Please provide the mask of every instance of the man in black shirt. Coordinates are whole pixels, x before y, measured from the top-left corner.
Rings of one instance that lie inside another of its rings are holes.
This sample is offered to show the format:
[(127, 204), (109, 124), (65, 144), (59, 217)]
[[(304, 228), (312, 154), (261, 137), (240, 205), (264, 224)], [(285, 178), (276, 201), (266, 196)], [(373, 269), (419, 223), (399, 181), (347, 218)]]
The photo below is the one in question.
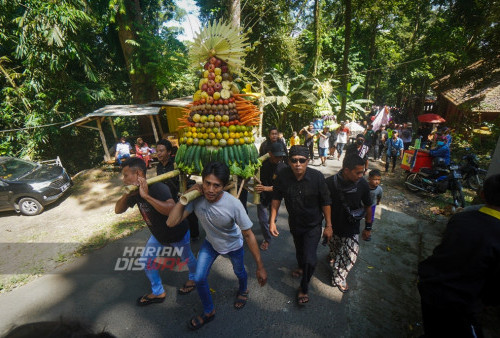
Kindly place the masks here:
[(365, 144), (365, 139), (363, 134), (358, 134), (356, 137), (356, 142), (354, 143), (349, 144), (346, 148), (346, 157), (352, 154), (356, 154), (360, 157), (365, 161), (364, 168), (365, 166), (365, 172), (367, 171), (368, 167), (368, 156), (369, 148), (370, 147)]
[(288, 155), (286, 144), (284, 140), (279, 138), (279, 133), (277, 128), (272, 126), (269, 130), (268, 134), (268, 138), (260, 145), (259, 152), (259, 156), (263, 156), (271, 150), (271, 145), (276, 142), (279, 142), (283, 144), (285, 149), (285, 153)]
[(309, 301), (308, 292), (309, 282), (314, 272), (317, 261), (317, 248), (321, 235), (323, 215), (326, 223), (323, 237), (331, 238), (332, 234), (331, 221), (330, 198), (323, 174), (317, 170), (308, 167), (308, 161), (309, 151), (307, 147), (298, 145), (290, 147), (289, 160), (290, 167), (283, 168), (279, 173), (273, 188), (270, 221), (270, 233), (276, 238), (279, 234), (275, 222), (282, 198), (284, 198), (287, 211), (289, 215), (288, 221), (291, 233), (293, 237), (296, 250), (296, 256), (298, 267), (292, 274), (297, 277), (303, 276), (297, 295), (298, 305), (304, 305)]
[(460, 212), (452, 216), (447, 225), (441, 244), (437, 246), (431, 256), (419, 264), (418, 272), (419, 276), (419, 290), (421, 297), (422, 314), (425, 333), (425, 337), (483, 337), (482, 331), (477, 319), (484, 305), (498, 306), (500, 302), (500, 173), (489, 177), (484, 183), (483, 193), (486, 205), (478, 210)]
[(259, 248), (264, 251), (267, 250), (271, 241), (272, 237), (269, 231), (269, 214), (268, 210), (270, 206), (272, 197), (273, 185), (279, 171), (288, 165), (282, 161), (286, 157), (285, 148), (282, 143), (276, 142), (271, 145), (269, 153), (270, 157), (262, 163), (260, 170), (260, 176), (261, 184), (256, 184), (255, 191), (260, 194), (260, 204), (257, 205), (257, 212), (259, 221), (264, 239)]
[(187, 221), (174, 228), (167, 227), (166, 222), (170, 211), (175, 205), (169, 187), (162, 183), (155, 183), (148, 187), (146, 180), (146, 164), (141, 158), (131, 158), (124, 162), (122, 171), (124, 185), (138, 185), (138, 190), (124, 195), (116, 202), (115, 213), (120, 214), (137, 204), (143, 218), (150, 230), (151, 235), (145, 247), (140, 261), (144, 266), (145, 272), (151, 283), (152, 293), (137, 298), (137, 305), (142, 306), (164, 302), (166, 295), (158, 270), (159, 266), (153, 263), (158, 253), (165, 246), (171, 246), (181, 251), (181, 260), (186, 261), (189, 269), (189, 280), (179, 292), (184, 295), (194, 289), (194, 275), (196, 271), (196, 260), (190, 248), (190, 236)]
[(342, 292), (347, 292), (349, 288), (346, 281), (347, 275), (354, 265), (359, 251), (359, 243), (360, 221), (364, 214), (365, 222), (365, 231), (363, 231), (363, 238), (367, 237), (367, 231), (371, 231), (371, 222), (372, 216), (370, 190), (368, 183), (363, 177), (365, 169), (364, 164), (364, 160), (356, 154), (345, 155), (342, 168), (337, 174), (325, 179), (330, 192), (332, 201), (331, 216), (333, 228), (333, 235), (332, 239), (329, 243), (330, 247), (330, 256), (332, 259), (333, 269), (332, 284), (337, 287)]
[[(172, 155), (173, 151), (173, 147), (170, 141), (165, 139), (163, 139), (158, 142), (156, 149), (157, 149), (157, 155), (159, 162), (156, 168), (157, 175), (164, 174), (174, 170), (174, 158)], [(187, 220), (189, 223), (191, 240), (196, 241), (199, 237), (199, 227), (198, 220), (197, 216), (193, 213), (191, 213)], [(174, 177), (166, 180), (164, 182), (170, 189), (173, 198), (175, 202), (178, 202), (179, 185), (179, 181), (178, 177)], [(196, 183), (192, 180), (192, 184)]]

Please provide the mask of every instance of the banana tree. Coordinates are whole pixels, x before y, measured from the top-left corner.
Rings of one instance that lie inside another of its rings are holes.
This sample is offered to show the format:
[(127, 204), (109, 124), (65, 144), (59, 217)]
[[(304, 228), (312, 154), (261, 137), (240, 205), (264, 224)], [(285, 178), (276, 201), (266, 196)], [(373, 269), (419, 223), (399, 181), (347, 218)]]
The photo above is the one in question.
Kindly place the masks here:
[[(346, 102), (346, 111), (345, 116), (339, 116), (339, 118), (347, 118), (351, 120), (358, 120), (365, 111), (364, 105), (370, 104), (374, 101), (367, 99), (354, 99), (354, 95), (358, 88), (360, 88), (360, 83), (356, 84), (348, 83), (347, 87)], [(337, 92), (328, 98), (333, 107), (333, 109), (338, 115), (341, 111), (342, 93)]]
[(267, 92), (263, 100), (264, 108), (266, 106), (264, 120), (264, 130), (271, 126), (277, 126), (279, 130), (286, 131), (291, 131), (305, 121), (312, 118), (318, 97), (315, 91), (315, 84), (314, 80), (309, 79), (302, 75), (291, 77), (288, 75), (281, 75), (275, 72), (265, 74), (273, 79), (273, 83), (266, 87)]

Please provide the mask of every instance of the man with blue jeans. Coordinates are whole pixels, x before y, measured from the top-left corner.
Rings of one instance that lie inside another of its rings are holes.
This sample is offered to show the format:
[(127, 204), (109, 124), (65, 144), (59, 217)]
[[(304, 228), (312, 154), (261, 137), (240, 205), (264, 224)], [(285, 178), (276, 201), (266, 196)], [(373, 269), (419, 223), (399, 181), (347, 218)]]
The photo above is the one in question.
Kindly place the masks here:
[(244, 265), (243, 237), (244, 238), (257, 264), (257, 280), (262, 287), (267, 281), (267, 274), (262, 263), (256, 239), (251, 229), (252, 223), (239, 200), (222, 189), (229, 183), (229, 169), (225, 163), (213, 162), (205, 166), (202, 173), (202, 185), (196, 184), (187, 191), (197, 190), (202, 196), (192, 201), (186, 206), (179, 202), (172, 210), (166, 224), (174, 229), (194, 211), (206, 233), (206, 238), (199, 251), (195, 277), (196, 287), (203, 305), (204, 314), (192, 317), (188, 324), (191, 329), (196, 330), (215, 318), (215, 310), (207, 280), (212, 264), (220, 254), (227, 254), (230, 258), (235, 273), (239, 282), (239, 287), (234, 304), (235, 309), (240, 309), (244, 307), (248, 299), (247, 280), (247, 275)]
[(118, 165), (122, 165), (122, 161), (126, 160), (126, 159), (130, 158), (130, 152), (132, 148), (129, 142), (126, 142), (125, 136), (124, 138), (123, 135), (120, 139), (120, 142), (117, 143), (115, 149), (115, 159), (118, 164)]
[(187, 294), (195, 288), (194, 275), (196, 268), (196, 260), (190, 248), (190, 236), (188, 223), (184, 221), (177, 228), (168, 228), (165, 224), (171, 211), (175, 204), (168, 186), (160, 182), (155, 183), (148, 187), (146, 180), (146, 164), (141, 158), (131, 158), (124, 162), (122, 171), (124, 185), (138, 185), (138, 190), (123, 195), (117, 202), (115, 206), (115, 213), (120, 214), (137, 204), (142, 216), (149, 228), (152, 234), (147, 243), (140, 261), (144, 266), (146, 275), (151, 283), (152, 293), (138, 298), (137, 303), (140, 306), (164, 302), (166, 295), (159, 273), (160, 264), (154, 263), (158, 253), (163, 247), (168, 245), (178, 249), (181, 253), (181, 260), (186, 261), (189, 269), (189, 280), (179, 292), (181, 294)]

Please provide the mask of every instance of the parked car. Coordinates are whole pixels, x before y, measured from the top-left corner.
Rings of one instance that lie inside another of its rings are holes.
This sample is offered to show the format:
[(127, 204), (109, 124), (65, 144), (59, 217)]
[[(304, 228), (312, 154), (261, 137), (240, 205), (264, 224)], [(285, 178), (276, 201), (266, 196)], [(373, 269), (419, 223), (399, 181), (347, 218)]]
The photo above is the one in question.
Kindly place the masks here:
[(45, 206), (59, 199), (72, 184), (71, 179), (58, 159), (54, 165), (43, 164), (11, 157), (6, 157), (0, 156), (0, 211), (14, 210), (23, 214), (31, 216), (39, 214), (43, 211)]

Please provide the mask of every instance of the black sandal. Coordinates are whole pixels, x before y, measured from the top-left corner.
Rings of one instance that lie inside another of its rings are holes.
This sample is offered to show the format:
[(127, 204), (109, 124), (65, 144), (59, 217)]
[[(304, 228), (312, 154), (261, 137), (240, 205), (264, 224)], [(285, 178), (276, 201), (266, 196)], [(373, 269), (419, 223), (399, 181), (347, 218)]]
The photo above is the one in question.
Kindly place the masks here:
[[(239, 310), (240, 309), (244, 308), (248, 300), (249, 295), (248, 291), (244, 292), (239, 292), (238, 290), (237, 294), (236, 299), (234, 303), (234, 308)], [(242, 299), (238, 297), (244, 297), (247, 299)]]
[[(211, 321), (215, 318), (215, 312), (213, 315), (209, 316), (208, 317), (205, 313), (201, 316), (194, 316), (190, 319), (188, 323), (188, 327), (192, 330), (196, 330), (199, 329)], [(201, 321), (200, 319), (201, 317)], [(194, 321), (194, 325), (193, 323)]]
[(298, 290), (297, 291), (297, 302), (299, 306), (304, 306), (309, 302), (309, 298), (308, 295), (300, 296), (299, 295), (300, 291), (301, 293), (301, 289), (300, 289)]
[(178, 294), (182, 295), (186, 295), (190, 293), (196, 288), (196, 284), (189, 285), (186, 283), (185, 283), (182, 288), (178, 289)]
[(144, 306), (156, 303), (162, 303), (165, 301), (166, 297), (167, 296), (159, 298), (157, 297), (152, 298), (148, 297), (148, 294), (145, 294), (137, 299), (137, 305), (140, 306)]

